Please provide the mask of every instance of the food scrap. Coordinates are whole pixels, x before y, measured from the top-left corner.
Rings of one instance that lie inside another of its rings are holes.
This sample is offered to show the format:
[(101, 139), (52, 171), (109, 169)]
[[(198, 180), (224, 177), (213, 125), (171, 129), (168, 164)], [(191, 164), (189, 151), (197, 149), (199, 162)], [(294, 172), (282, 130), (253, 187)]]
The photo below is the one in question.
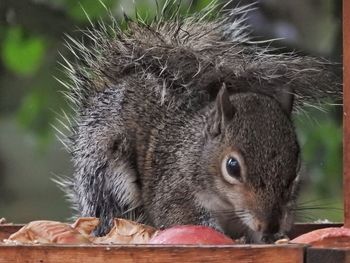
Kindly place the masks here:
[(106, 236), (100, 237), (96, 237), (92, 235), (92, 231), (96, 228), (99, 222), (98, 218), (79, 218), (72, 224), (53, 221), (34, 221), (29, 223), (13, 234), (9, 238), (4, 240), (4, 244), (74, 244), (78, 245), (91, 244), (146, 244), (151, 239), (156, 232), (155, 228), (124, 219), (115, 219), (113, 228), (111, 230)]

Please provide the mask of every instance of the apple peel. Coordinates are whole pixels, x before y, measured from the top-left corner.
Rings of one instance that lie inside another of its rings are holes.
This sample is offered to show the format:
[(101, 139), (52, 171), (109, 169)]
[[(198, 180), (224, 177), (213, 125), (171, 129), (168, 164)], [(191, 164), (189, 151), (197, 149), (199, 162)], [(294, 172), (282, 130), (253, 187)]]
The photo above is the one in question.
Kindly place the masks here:
[(221, 233), (209, 227), (196, 225), (179, 225), (161, 231), (154, 236), (149, 242), (151, 244), (167, 244), (180, 245), (184, 244), (207, 245), (230, 245), (235, 244), (235, 241)]
[(342, 227), (328, 227), (330, 228), (325, 228), (312, 231), (299, 236), (291, 241), (291, 243), (297, 243), (308, 244), (314, 247), (323, 248), (350, 248), (350, 229)]

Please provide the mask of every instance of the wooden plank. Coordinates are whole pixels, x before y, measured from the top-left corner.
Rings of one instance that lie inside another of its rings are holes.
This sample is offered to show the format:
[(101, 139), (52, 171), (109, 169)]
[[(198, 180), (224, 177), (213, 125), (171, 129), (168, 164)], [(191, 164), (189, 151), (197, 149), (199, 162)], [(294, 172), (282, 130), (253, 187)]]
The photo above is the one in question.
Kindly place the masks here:
[(343, 63), (344, 67), (343, 76), (343, 105), (344, 103), (343, 112), (344, 110), (343, 117), (343, 167), (343, 181), (344, 203), (344, 223), (345, 227), (350, 227), (350, 0), (343, 0)]
[(304, 263), (304, 247), (299, 245), (276, 246), (278, 245), (234, 246), (155, 246), (148, 245), (120, 246), (86, 246), (82, 247), (64, 246), (0, 246), (0, 263), (20, 263), (24, 262), (59, 263), (63, 262), (68, 263), (78, 263), (82, 262), (87, 263), (140, 263), (144, 262), (161, 263), (170, 263), (179, 262), (183, 263), (202, 262), (211, 262), (220, 263), (224, 262), (261, 263), (278, 263), (282, 262), (287, 263)]

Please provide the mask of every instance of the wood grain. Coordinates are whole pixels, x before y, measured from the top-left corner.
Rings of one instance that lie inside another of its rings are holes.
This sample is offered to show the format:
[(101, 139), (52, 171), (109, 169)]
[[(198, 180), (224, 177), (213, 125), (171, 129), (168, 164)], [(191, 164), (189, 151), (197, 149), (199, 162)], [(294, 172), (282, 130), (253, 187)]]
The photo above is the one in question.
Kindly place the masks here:
[(343, 133), (343, 180), (344, 204), (344, 223), (345, 227), (350, 227), (350, 0), (343, 0), (343, 63), (344, 67), (343, 76), (343, 105), (344, 103), (343, 112), (343, 124), (344, 128)]
[(182, 263), (203, 262), (224, 263), (222, 262), (263, 263), (278, 263), (282, 262), (287, 263), (302, 263), (304, 256), (304, 247), (299, 245), (277, 246), (275, 245), (237, 246), (167, 246), (133, 245), (135, 246), (94, 246), (84, 247), (62, 246), (0, 246), (0, 263), (20, 263), (24, 262), (51, 263), (78, 263), (82, 262), (87, 263), (138, 263), (147, 262), (158, 263), (177, 262)]

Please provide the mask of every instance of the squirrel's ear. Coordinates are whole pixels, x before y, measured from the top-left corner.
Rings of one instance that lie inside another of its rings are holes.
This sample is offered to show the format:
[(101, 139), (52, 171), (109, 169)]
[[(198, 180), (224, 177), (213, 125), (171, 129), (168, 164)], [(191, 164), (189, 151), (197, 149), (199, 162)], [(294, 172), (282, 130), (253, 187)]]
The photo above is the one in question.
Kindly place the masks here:
[(229, 96), (226, 85), (224, 83), (217, 95), (215, 103), (215, 107), (210, 120), (208, 121), (210, 122), (209, 133), (213, 136), (217, 136), (223, 129), (232, 119), (235, 113), (235, 111), (234, 107), (230, 101)]
[(294, 95), (292, 91), (293, 90), (287, 89), (289, 90), (282, 90), (277, 93), (275, 97), (278, 102), (285, 113), (290, 116), (292, 112), (293, 109)]

